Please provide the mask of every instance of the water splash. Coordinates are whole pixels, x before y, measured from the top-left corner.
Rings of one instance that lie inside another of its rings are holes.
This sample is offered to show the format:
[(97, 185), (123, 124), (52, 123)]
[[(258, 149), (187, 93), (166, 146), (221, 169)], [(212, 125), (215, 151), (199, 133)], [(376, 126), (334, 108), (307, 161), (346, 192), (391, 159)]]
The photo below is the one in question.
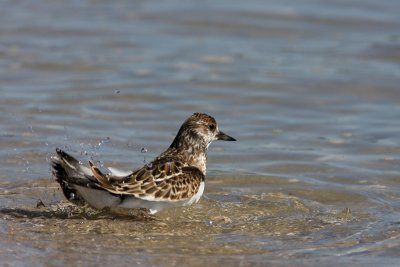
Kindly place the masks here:
[(23, 157), (23, 156), (18, 155), (15, 157), (19, 160), (20, 164), (22, 164), (24, 166), (24, 170), (21, 171), (24, 173), (28, 173), (30, 170), (30, 163), (31, 165), (30, 161)]
[[(141, 149), (141, 153), (143, 154), (146, 154), (148, 152), (147, 148), (143, 147)], [(146, 163), (146, 156), (144, 155), (143, 158), (143, 163)]]
[(102, 139), (97, 145), (96, 149), (98, 150), (99, 149), (104, 145), (111, 142), (111, 138), (109, 137), (105, 137), (107, 138)]
[(154, 166), (153, 165), (150, 161), (150, 163), (147, 163), (146, 166), (149, 170), (150, 169)]
[(85, 143), (83, 142), (79, 143), (80, 151), (80, 155), (87, 156), (93, 161), (97, 161), (98, 151), (106, 145), (104, 144), (107, 144), (111, 142), (111, 138), (109, 137), (105, 137), (105, 138), (100, 140), (100, 141), (94, 143)]

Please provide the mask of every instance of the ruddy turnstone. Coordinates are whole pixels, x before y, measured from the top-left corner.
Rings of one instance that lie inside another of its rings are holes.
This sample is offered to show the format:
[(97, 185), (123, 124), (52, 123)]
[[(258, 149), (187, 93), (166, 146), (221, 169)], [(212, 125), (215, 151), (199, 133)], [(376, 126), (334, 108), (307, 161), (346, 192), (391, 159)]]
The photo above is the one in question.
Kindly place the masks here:
[(211, 142), (215, 140), (236, 141), (235, 139), (219, 130), (216, 120), (207, 114), (195, 113), (183, 123), (170, 147), (151, 162), (138, 169), (131, 172), (125, 172), (112, 168), (108, 168), (109, 174), (104, 174), (89, 160), (89, 166), (85, 166), (79, 161), (60, 149), (56, 149), (56, 155), (52, 157), (52, 174), (60, 185), (66, 198), (73, 203), (80, 205), (87, 203), (94, 208), (101, 209), (107, 207), (136, 208), (147, 208), (153, 214), (167, 207), (190, 205), (197, 202), (204, 192), (206, 169), (207, 150)]

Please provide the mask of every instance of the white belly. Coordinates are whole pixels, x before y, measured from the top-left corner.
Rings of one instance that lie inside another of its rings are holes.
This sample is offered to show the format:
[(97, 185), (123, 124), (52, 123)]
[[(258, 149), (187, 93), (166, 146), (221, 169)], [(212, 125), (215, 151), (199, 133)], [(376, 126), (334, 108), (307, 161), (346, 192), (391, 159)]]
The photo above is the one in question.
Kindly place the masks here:
[(194, 196), (187, 200), (175, 201), (150, 200), (141, 199), (131, 196), (126, 196), (121, 202), (121, 198), (119, 196), (113, 195), (106, 191), (100, 190), (74, 185), (75, 188), (88, 204), (97, 209), (102, 209), (106, 207), (136, 208), (145, 208), (149, 209), (152, 214), (157, 212), (166, 208), (183, 206), (187, 206), (198, 202), (202, 195), (204, 191), (205, 186), (205, 182), (201, 182), (198, 192)]

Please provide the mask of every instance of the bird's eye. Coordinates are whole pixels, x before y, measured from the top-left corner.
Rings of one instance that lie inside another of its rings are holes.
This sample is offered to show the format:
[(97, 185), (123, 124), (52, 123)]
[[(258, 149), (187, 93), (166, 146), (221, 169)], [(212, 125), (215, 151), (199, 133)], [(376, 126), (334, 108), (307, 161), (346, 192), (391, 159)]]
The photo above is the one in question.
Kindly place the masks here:
[(207, 127), (212, 131), (214, 131), (216, 126), (213, 124), (211, 124)]

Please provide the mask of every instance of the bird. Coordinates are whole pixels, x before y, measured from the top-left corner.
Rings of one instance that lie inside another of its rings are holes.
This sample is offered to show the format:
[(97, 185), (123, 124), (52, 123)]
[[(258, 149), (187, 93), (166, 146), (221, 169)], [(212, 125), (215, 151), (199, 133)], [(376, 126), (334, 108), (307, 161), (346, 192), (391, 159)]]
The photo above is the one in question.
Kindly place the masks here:
[(113, 208), (145, 208), (152, 214), (171, 207), (187, 206), (198, 202), (204, 192), (206, 176), (207, 149), (213, 140), (236, 141), (236, 139), (219, 130), (216, 120), (211, 116), (204, 113), (195, 113), (183, 122), (177, 134), (168, 148), (153, 160), (140, 168), (128, 172), (109, 167), (108, 172), (104, 173), (91, 161), (86, 165), (58, 147), (51, 159), (52, 175), (59, 184), (66, 199), (77, 205), (88, 205), (96, 209)]

